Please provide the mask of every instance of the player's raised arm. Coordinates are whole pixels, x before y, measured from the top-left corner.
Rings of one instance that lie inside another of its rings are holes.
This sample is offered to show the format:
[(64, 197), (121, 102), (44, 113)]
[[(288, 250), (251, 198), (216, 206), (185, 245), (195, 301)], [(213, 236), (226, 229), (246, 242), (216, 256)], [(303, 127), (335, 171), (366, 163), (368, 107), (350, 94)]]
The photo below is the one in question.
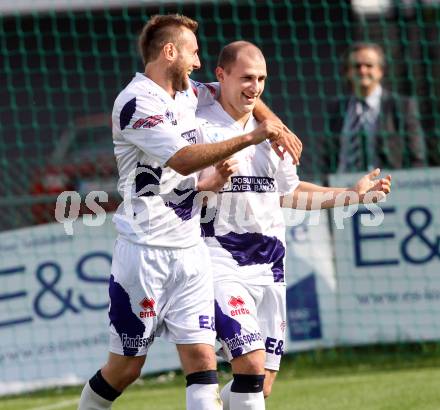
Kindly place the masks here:
[(251, 145), (256, 145), (267, 139), (271, 141), (278, 139), (283, 127), (283, 125), (278, 121), (265, 120), (252, 132), (222, 142), (207, 144), (196, 144), (183, 147), (178, 151), (167, 161), (166, 165), (182, 175), (187, 175), (217, 163), (229, 157), (239, 151)]
[(279, 117), (260, 99), (256, 103), (253, 113), (256, 119), (261, 122), (267, 119), (280, 122), (283, 127), (282, 131), (277, 139), (272, 142), (272, 147), (281, 159), (285, 157), (283, 155), (285, 151), (290, 154), (293, 159), (293, 164), (299, 164), (299, 160), (302, 152), (302, 143), (299, 138), (284, 125)]
[(282, 207), (307, 210), (327, 209), (342, 206), (364, 203), (377, 202), (386, 196), (391, 190), (391, 175), (384, 178), (377, 178), (380, 173), (380, 169), (375, 170), (359, 179), (353, 187), (338, 188), (334, 187), (324, 187), (312, 183), (301, 181), (296, 189), (292, 194), (280, 197), (280, 203)]

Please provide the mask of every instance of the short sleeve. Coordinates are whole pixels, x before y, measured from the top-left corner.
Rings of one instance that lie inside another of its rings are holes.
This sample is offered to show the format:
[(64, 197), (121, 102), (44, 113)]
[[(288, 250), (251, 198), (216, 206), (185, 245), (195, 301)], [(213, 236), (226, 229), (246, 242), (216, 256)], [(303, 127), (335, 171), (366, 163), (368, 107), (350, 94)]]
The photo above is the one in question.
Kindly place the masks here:
[(293, 159), (289, 154), (285, 153), (284, 156), (284, 160), (280, 160), (275, 176), (277, 183), (278, 187), (278, 191), (280, 195), (286, 195), (292, 193), (298, 186), (300, 181), (296, 171), (296, 167), (293, 163)]
[[(197, 122), (198, 130), (197, 137), (197, 141), (195, 141), (199, 144), (202, 144), (211, 143), (211, 142), (207, 136), (205, 131), (205, 127), (207, 124), (207, 120), (206, 120), (202, 118), (196, 118)], [(200, 180), (204, 179), (214, 173), (215, 169), (213, 166), (209, 166), (199, 171), (198, 175)]]
[(172, 123), (172, 116), (167, 115), (169, 112), (165, 104), (153, 97), (141, 97), (137, 96), (126, 103), (123, 107), (120, 113), (120, 127), (123, 138), (147, 154), (150, 155), (163, 166), (177, 151), (190, 144), (181, 136), (178, 127)]
[(200, 117), (196, 117), (196, 120), (198, 132), (197, 139), (196, 143), (200, 144), (204, 144), (209, 143), (211, 142), (207, 136), (205, 130), (207, 125), (209, 125), (206, 119)]
[(204, 107), (212, 104), (217, 98), (219, 94), (220, 87), (218, 82), (208, 83), (202, 83), (191, 80), (191, 85), (192, 89), (198, 100), (198, 108)]

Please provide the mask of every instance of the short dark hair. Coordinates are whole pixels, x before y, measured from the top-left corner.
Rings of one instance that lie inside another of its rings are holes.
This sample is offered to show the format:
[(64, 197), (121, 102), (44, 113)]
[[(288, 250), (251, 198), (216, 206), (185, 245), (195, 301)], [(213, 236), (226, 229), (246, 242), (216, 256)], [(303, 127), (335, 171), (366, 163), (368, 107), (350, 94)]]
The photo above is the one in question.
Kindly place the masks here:
[(164, 45), (168, 43), (172, 43), (179, 47), (179, 36), (182, 32), (182, 28), (186, 28), (196, 33), (198, 26), (197, 22), (185, 16), (177, 14), (171, 14), (169, 15), (153, 15), (150, 19), (144, 26), (138, 38), (138, 48), (144, 64), (154, 61), (159, 55)]
[(351, 54), (358, 51), (366, 49), (370, 49), (375, 51), (379, 58), (379, 64), (384, 71), (386, 67), (386, 59), (385, 54), (383, 48), (379, 44), (371, 42), (355, 42), (349, 46), (346, 50), (343, 55), (343, 70), (345, 74), (349, 68), (350, 58)]
[(223, 47), (223, 48), (220, 52), (217, 63), (217, 66), (222, 68), (226, 71), (229, 71), (230, 66), (236, 61), (238, 53), (243, 47), (251, 46), (257, 49), (262, 54), (261, 50), (251, 42), (241, 40), (239, 41), (235, 41)]

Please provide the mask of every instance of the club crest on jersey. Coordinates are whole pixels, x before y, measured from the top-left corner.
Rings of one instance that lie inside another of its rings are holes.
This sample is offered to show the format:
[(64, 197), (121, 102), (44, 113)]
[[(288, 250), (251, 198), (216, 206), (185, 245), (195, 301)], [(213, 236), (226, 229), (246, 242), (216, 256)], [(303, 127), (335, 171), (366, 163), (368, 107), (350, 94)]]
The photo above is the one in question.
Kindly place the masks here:
[(206, 134), (207, 134), (207, 138), (212, 142), (215, 142), (222, 141), (225, 139), (223, 134), (219, 133), (215, 131), (207, 131)]
[(174, 113), (170, 111), (167, 109), (165, 113), (165, 118), (166, 118), (170, 121), (172, 125), (177, 125), (177, 121), (174, 116)]
[(162, 115), (153, 115), (146, 118), (142, 118), (138, 120), (133, 124), (132, 128), (135, 129), (143, 128), (144, 129), (152, 128), (159, 124), (164, 122), (164, 116)]
[(250, 314), (249, 310), (245, 307), (245, 302), (241, 296), (231, 296), (228, 302), (229, 305), (234, 309), (230, 311), (231, 316), (235, 316), (245, 314)]
[(145, 310), (140, 312), (139, 316), (141, 317), (139, 318), (145, 318), (152, 317), (156, 316), (156, 313), (154, 309), (155, 302), (153, 298), (148, 298), (146, 297), (138, 304)]

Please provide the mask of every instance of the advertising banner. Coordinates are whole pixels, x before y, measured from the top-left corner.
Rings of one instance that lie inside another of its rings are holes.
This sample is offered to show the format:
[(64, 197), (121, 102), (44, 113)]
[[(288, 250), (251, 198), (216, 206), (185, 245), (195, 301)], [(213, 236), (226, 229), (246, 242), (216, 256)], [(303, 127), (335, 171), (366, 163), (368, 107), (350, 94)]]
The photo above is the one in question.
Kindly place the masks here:
[[(339, 344), (359, 344), (379, 342), (438, 340), (440, 334), (440, 168), (403, 171), (392, 171), (392, 192), (382, 204), (358, 208), (353, 206), (353, 216), (344, 220), (343, 229), (334, 229), (338, 293), (338, 310), (340, 315)], [(331, 185), (342, 186), (351, 186), (359, 174), (331, 175)]]
[[(91, 377), (105, 362), (108, 352), (108, 292), (107, 285), (110, 272), (112, 249), (116, 235), (111, 218), (108, 214), (103, 226), (85, 226), (81, 219), (73, 223), (73, 235), (66, 235), (63, 225), (57, 223), (0, 233), (0, 395), (54, 385), (79, 384)], [(174, 346), (158, 338), (153, 345), (145, 371), (150, 372), (180, 367)]]
[[(337, 345), (420, 340), (437, 340), (440, 336), (440, 176), (440, 168), (393, 172), (392, 192), (384, 203), (336, 209), (330, 214), (326, 211), (285, 211), (287, 248), (286, 272), (287, 296), (286, 352)], [(0, 395), (49, 386), (83, 383), (105, 362), (108, 350), (108, 298), (107, 287), (114, 241), (116, 234), (109, 214), (102, 226), (86, 226), (80, 218), (70, 227), (74, 235), (67, 235), (63, 225), (56, 223), (0, 233)], [(151, 349), (145, 372), (161, 371), (180, 367), (174, 346), (158, 338)], [(359, 175), (331, 175), (331, 184), (335, 186), (351, 186)]]
[(328, 222), (328, 211), (306, 211), (284, 210), (287, 223), (286, 239), (287, 243), (286, 277), (287, 285), (287, 314), (286, 351), (295, 351), (313, 348), (319, 346), (333, 346), (337, 335), (337, 314), (335, 293), (336, 289), (332, 251), (332, 245)]

